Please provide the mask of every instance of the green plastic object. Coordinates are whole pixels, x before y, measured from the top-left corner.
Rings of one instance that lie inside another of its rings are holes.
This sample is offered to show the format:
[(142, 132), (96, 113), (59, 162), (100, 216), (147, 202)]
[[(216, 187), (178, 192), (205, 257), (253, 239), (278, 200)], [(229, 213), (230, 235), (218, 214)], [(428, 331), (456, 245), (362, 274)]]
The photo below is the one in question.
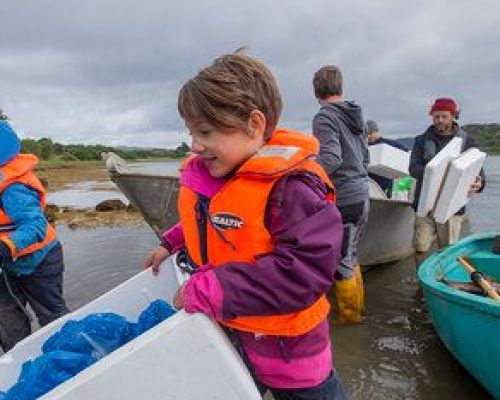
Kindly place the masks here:
[(412, 187), (414, 179), (410, 175), (409, 177), (408, 175), (401, 178), (394, 183), (393, 190), (395, 192), (409, 192)]

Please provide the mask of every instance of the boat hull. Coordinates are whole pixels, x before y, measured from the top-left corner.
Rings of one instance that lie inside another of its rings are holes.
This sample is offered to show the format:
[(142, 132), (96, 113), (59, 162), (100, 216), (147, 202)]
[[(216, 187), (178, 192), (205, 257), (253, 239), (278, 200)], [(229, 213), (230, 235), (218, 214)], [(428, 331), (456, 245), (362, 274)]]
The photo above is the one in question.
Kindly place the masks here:
[(500, 332), (500, 303), (488, 298), (465, 292), (449, 286), (442, 282), (443, 278), (447, 280), (466, 282), (470, 281), (468, 275), (456, 260), (459, 256), (468, 257), (477, 269), (496, 280), (500, 280), (500, 255), (491, 253), (494, 234), (480, 234), (470, 236), (438, 253), (428, 258), (420, 267), (418, 273), (419, 279), (422, 284), (424, 295), (431, 319), (440, 338), (451, 353), (496, 399), (500, 399), (500, 370), (495, 366), (500, 356), (500, 345), (498, 339), (498, 332)]
[[(360, 263), (364, 266), (370, 266), (395, 261), (407, 256), (413, 252), (412, 244), (414, 213), (409, 202), (372, 197), (370, 203), (371, 209), (368, 222), (362, 237), (359, 252)], [(174, 224), (178, 221), (177, 203), (178, 191), (178, 177), (170, 176), (111, 172), (111, 178), (131, 202), (142, 214), (146, 221), (154, 230), (158, 234)]]

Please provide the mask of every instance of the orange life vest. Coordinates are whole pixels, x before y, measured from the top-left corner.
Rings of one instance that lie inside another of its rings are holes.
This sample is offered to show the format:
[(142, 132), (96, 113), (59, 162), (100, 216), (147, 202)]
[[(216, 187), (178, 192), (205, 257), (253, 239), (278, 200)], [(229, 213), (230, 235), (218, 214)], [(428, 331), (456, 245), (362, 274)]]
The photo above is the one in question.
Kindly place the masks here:
[[(216, 267), (228, 262), (246, 262), (251, 266), (259, 255), (272, 252), (274, 247), (272, 238), (264, 223), (265, 213), (269, 196), (276, 182), (283, 176), (297, 170), (309, 171), (318, 175), (330, 188), (330, 199), (334, 201), (333, 186), (324, 170), (313, 158), (318, 153), (319, 145), (316, 139), (298, 132), (286, 130), (277, 130), (272, 137), (257, 153), (241, 166), (238, 170), (210, 200), (209, 213), (210, 221), (206, 225), (206, 258), (202, 253), (201, 238), (197, 223), (197, 194), (191, 189), (181, 186), (178, 201), (179, 214), (185, 237), (185, 243), (191, 258), (198, 266), (209, 262)], [(324, 320), (330, 309), (328, 300), (323, 294), (313, 305), (299, 312), (268, 316), (252, 316), (240, 317), (222, 322), (226, 326), (244, 331), (270, 335), (295, 336), (308, 332)]]
[[(40, 196), (41, 209), (45, 209), (46, 203), (46, 192), (43, 186), (34, 173), (32, 172), (38, 161), (37, 157), (31, 154), (19, 154), (8, 163), (0, 168), (0, 194), (10, 185), (14, 183), (20, 183), (38, 192)], [(14, 243), (9, 237), (10, 232), (16, 228), (12, 220), (4, 211), (0, 206), (0, 239), (8, 246), (11, 251), (13, 259), (32, 253), (46, 246), (56, 238), (56, 232), (53, 226), (48, 223), (44, 240), (33, 244), (19, 251)]]

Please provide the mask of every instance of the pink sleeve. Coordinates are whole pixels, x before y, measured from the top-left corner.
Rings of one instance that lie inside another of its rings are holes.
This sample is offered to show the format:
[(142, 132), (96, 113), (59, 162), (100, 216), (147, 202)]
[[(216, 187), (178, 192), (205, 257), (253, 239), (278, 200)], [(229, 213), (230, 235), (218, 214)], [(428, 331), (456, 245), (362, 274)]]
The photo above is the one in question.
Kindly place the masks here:
[(184, 246), (185, 242), (184, 241), (184, 237), (182, 225), (179, 222), (173, 226), (162, 234), (161, 237), (162, 241), (167, 249), (172, 253), (174, 253)]
[(214, 272), (213, 268), (208, 269), (197, 272), (192, 276), (184, 287), (182, 295), (183, 295), (184, 307), (185, 311), (189, 313), (201, 312), (213, 319), (218, 321), (222, 321), (222, 315), (223, 293), (222, 288)]

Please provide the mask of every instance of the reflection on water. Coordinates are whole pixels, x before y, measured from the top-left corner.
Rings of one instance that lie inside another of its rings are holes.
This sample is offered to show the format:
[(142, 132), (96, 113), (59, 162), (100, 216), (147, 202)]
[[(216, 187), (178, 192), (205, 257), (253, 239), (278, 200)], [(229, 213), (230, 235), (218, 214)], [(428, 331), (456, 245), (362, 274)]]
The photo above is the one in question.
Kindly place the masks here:
[(65, 189), (48, 193), (47, 198), (49, 204), (54, 204), (58, 206), (63, 206), (78, 209), (92, 208), (102, 201), (112, 199), (121, 199), (127, 205), (129, 202), (126, 197), (121, 193), (113, 182), (109, 181), (102, 182), (92, 181), (86, 181), (73, 184)]
[(161, 175), (178, 175), (179, 166), (181, 161), (179, 160), (171, 160), (167, 161), (154, 161), (131, 163), (127, 165), (133, 172), (140, 173), (145, 173)]
[[(336, 362), (347, 390), (353, 399), (367, 400), (414, 399), (436, 400), (441, 399), (489, 399), (490, 397), (472, 377), (455, 361), (436, 336), (422, 299), (415, 273), (416, 260), (412, 257), (396, 263), (375, 267), (364, 274), (366, 293), (366, 317), (361, 325), (342, 327), (332, 326)], [(65, 281), (65, 292), (69, 306), (73, 309), (86, 303), (138, 272), (141, 259), (158, 242), (150, 228), (120, 228), (71, 231), (63, 226), (58, 228), (59, 235), (64, 245), (67, 270)], [(500, 193), (500, 157), (489, 158), (485, 166), (488, 182), (487, 189), (472, 201), (470, 209), (470, 218), (473, 231), (500, 230), (500, 212), (498, 197)], [(165, 171), (164, 162), (155, 167), (157, 172)], [(142, 163), (136, 169), (146, 171)], [(178, 168), (173, 163), (169, 168)]]
[(500, 231), (500, 208), (499, 204), (500, 194), (500, 156), (487, 157), (484, 167), (487, 184), (483, 192), (475, 196), (470, 202), (469, 211), (471, 226), (474, 232), (496, 232)]
[(159, 243), (150, 227), (112, 228), (84, 229), (72, 230), (65, 226), (58, 226), (57, 229), (59, 238), (63, 245), (66, 269), (64, 287), (66, 300), (69, 307), (73, 310), (87, 303), (126, 280), (140, 271), (141, 261), (148, 251)]
[(436, 335), (422, 299), (415, 273), (415, 261), (412, 257), (393, 264), (375, 267), (364, 274), (366, 293), (366, 317), (361, 325), (344, 327), (332, 326), (332, 335), (334, 343), (336, 362), (345, 384), (353, 399), (373, 400), (402, 399), (424, 399), (428, 400), (449, 399), (490, 399), (489, 395), (482, 388), (452, 357), (442, 344)]

